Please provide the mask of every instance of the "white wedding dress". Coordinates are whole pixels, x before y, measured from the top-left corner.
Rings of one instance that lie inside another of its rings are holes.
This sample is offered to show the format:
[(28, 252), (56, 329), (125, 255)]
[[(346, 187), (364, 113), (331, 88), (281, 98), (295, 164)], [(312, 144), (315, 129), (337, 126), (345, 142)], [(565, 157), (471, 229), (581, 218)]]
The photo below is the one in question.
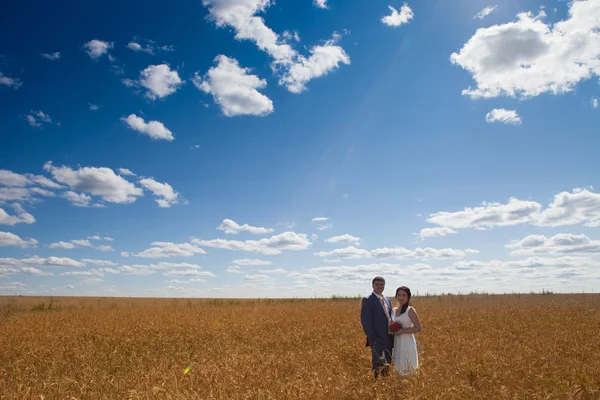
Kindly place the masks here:
[[(415, 371), (418, 367), (418, 358), (416, 342), (414, 334), (394, 335), (394, 355), (393, 360), (396, 371), (401, 374), (408, 374)], [(414, 326), (407, 312), (413, 307), (409, 306), (406, 312), (401, 315), (397, 316), (397, 308), (393, 308), (392, 316), (392, 320), (400, 323), (404, 329), (415, 327)]]

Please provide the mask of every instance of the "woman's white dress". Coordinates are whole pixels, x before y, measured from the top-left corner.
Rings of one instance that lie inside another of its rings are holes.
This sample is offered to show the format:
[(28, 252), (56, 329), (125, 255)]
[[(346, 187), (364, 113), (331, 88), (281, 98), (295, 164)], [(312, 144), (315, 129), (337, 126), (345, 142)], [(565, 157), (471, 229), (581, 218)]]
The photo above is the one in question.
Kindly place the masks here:
[[(396, 371), (402, 374), (408, 374), (415, 371), (418, 367), (418, 358), (416, 342), (414, 334), (394, 335), (394, 355), (393, 360)], [(401, 315), (397, 316), (398, 309), (393, 307), (392, 320), (400, 323), (404, 329), (415, 327), (414, 326), (407, 312), (413, 307), (409, 306), (406, 312)]]

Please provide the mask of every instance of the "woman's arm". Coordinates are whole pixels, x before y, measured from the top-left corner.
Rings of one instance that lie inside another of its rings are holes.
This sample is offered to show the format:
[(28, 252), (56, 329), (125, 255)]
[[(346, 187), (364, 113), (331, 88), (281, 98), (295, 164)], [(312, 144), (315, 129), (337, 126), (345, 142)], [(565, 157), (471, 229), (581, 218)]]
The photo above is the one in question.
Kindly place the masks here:
[(420, 322), (420, 320), (415, 310), (411, 307), (408, 311), (409, 318), (410, 318), (414, 326), (413, 328), (405, 328), (395, 333), (395, 335), (410, 334), (412, 334), (417, 333), (422, 331), (422, 326)]

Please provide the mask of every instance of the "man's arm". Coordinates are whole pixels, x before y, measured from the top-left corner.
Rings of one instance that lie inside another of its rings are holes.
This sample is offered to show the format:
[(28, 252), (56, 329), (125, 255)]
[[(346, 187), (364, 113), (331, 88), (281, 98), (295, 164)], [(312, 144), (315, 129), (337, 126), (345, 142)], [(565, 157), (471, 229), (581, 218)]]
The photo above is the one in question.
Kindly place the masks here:
[(362, 299), (361, 312), (361, 322), (363, 330), (367, 337), (369, 344), (373, 344), (376, 339), (376, 333), (373, 324), (373, 316), (372, 318), (373, 311), (371, 305), (370, 305), (367, 297)]

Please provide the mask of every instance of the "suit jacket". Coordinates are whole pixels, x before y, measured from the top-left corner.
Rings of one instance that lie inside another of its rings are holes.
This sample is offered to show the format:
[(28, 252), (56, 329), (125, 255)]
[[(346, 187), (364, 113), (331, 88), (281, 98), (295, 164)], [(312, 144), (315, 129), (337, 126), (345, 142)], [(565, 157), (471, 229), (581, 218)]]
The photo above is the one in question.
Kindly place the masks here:
[(391, 318), (390, 314), (392, 307), (390, 300), (384, 297), (384, 300), (388, 306), (388, 315), (376, 294), (372, 293), (370, 296), (363, 298), (361, 309), (361, 322), (363, 330), (367, 337), (366, 346), (370, 346), (373, 342), (388, 343), (393, 347), (393, 335), (389, 335), (389, 321), (388, 316)]

